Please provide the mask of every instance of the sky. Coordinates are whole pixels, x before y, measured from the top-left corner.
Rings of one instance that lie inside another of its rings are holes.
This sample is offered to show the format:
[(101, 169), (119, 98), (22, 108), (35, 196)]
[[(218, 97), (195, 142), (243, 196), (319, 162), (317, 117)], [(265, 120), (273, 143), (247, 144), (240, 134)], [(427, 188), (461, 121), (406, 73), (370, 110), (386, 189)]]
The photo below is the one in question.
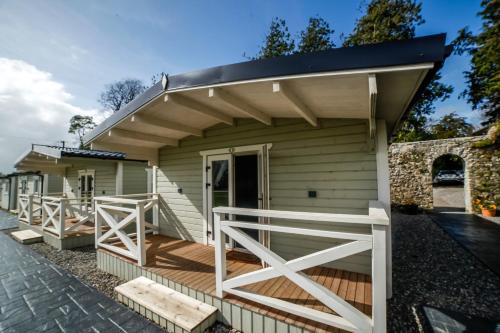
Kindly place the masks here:
[[(257, 53), (273, 17), (285, 19), (294, 37), (306, 26), (309, 17), (318, 15), (327, 20), (335, 31), (334, 39), (338, 47), (342, 44), (339, 36), (349, 34), (362, 14), (361, 0), (312, 1), (306, 0), (272, 1), (268, 0), (250, 1), (221, 0), (217, 1), (127, 1), (110, 0), (78, 1), (41, 0), (36, 1), (0, 0), (0, 172), (12, 172), (14, 161), (34, 143), (53, 144), (60, 140), (75, 144), (75, 137), (67, 133), (70, 118), (75, 114), (92, 115), (98, 123), (107, 115), (97, 101), (105, 85), (124, 78), (137, 78), (149, 85), (153, 75), (163, 72), (173, 74), (209, 67), (244, 61)], [(422, 14), (426, 23), (418, 27), (416, 32), (418, 36), (446, 32), (448, 43), (452, 41), (461, 27), (469, 26), (474, 33), (481, 28), (481, 21), (477, 16), (480, 0), (458, 0), (452, 1), (424, 0)], [(476, 125), (480, 122), (480, 113), (471, 111), (471, 106), (457, 96), (465, 88), (463, 73), (469, 67), (468, 56), (451, 56), (444, 65), (442, 81), (456, 87), (452, 97), (446, 101), (437, 104), (434, 119), (455, 111)]]

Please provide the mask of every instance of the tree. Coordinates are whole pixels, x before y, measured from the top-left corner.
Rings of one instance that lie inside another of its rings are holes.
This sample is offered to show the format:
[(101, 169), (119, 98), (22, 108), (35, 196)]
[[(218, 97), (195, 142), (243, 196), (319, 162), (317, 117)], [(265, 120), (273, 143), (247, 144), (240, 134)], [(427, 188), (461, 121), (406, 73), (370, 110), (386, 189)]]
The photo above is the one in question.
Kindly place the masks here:
[(72, 134), (77, 134), (80, 144), (80, 148), (84, 150), (83, 138), (87, 132), (93, 129), (96, 125), (93, 120), (92, 116), (88, 116), (74, 115), (70, 120), (70, 126), (68, 132)]
[(453, 112), (444, 116), (435, 124), (431, 126), (431, 132), (436, 139), (443, 139), (459, 137), (464, 137), (472, 135), (474, 128), (471, 124), (467, 122), (465, 117), (461, 117)]
[(300, 34), (300, 41), (298, 47), (298, 53), (306, 53), (310, 52), (327, 50), (335, 47), (335, 45), (331, 38), (334, 32), (334, 30), (330, 28), (330, 25), (323, 19), (319, 17), (310, 17), (308, 25)]
[(105, 91), (100, 94), (99, 102), (104, 108), (112, 110), (114, 112), (118, 111), (124, 106), (131, 101), (140, 94), (145, 91), (146, 88), (142, 82), (142, 81), (135, 79), (126, 79), (119, 81), (115, 82), (106, 86)]
[[(351, 46), (414, 38), (416, 27), (425, 22), (421, 14), (421, 3), (411, 0), (372, 0), (367, 6), (365, 13), (361, 18), (357, 20), (356, 26), (353, 31), (344, 42), (344, 46)], [(430, 135), (426, 129), (427, 117), (433, 113), (435, 109), (433, 104), (437, 101), (442, 101), (448, 98), (453, 90), (452, 86), (439, 82), (441, 75), (437, 72), (433, 79), (428, 85), (421, 95), (419, 100), (414, 104), (406, 118), (402, 123), (399, 131), (393, 139), (397, 142), (415, 141), (428, 139)]]
[(471, 69), (464, 72), (466, 80), (467, 87), (461, 96), (466, 98), (468, 102), (472, 104), (473, 109), (482, 111), (486, 118), (482, 125), (492, 124), (496, 121), (500, 119), (500, 1), (494, 0), (483, 0), (480, 5), (484, 8), (479, 13), (483, 21), (482, 30), (479, 34), (474, 35), (467, 27), (459, 31), (459, 35), (454, 42), (455, 52), (458, 54), (468, 53), (471, 57)]
[(255, 59), (260, 59), (271, 58), (286, 55), (292, 54), (295, 49), (295, 43), (289, 32), (288, 28), (284, 19), (280, 19), (276, 16), (272, 21), (270, 26), (269, 31), (265, 38), (264, 42), (260, 50)]

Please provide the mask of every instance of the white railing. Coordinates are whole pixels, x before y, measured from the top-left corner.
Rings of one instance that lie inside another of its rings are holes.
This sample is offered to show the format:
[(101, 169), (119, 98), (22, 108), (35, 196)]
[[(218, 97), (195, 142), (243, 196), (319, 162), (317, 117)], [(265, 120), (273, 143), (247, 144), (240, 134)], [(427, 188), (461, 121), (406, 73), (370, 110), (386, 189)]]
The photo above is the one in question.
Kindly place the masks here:
[[(42, 196), (42, 230), (50, 232), (63, 239), (67, 233), (79, 231), (85, 225), (92, 224), (94, 221), (94, 211), (92, 198), (88, 197), (80, 198), (68, 198), (65, 196), (60, 197), (59, 196)], [(72, 219), (71, 223), (67, 223), (67, 219)]]
[(31, 225), (33, 224), (34, 219), (36, 216), (41, 217), (41, 209), (42, 211), (41, 202), (41, 196), (37, 194), (20, 194), (19, 196), (18, 219)]
[[(96, 248), (100, 247), (135, 260), (142, 266), (146, 264), (145, 234), (150, 233), (157, 234), (159, 229), (159, 198), (158, 194), (150, 193), (138, 194), (107, 197), (94, 197), (95, 213), (95, 244)], [(151, 211), (152, 223), (146, 222), (146, 212)], [(135, 222), (135, 228), (127, 227)], [(103, 234), (103, 226), (105, 230)]]
[[(229, 207), (214, 207), (216, 287), (216, 296), (222, 299), (225, 292), (299, 316), (353, 332), (374, 332), (381, 333), (386, 331), (386, 235), (389, 219), (381, 203), (375, 201), (370, 203), (369, 215), (326, 214), (317, 213), (248, 209)], [(301, 271), (312, 267), (326, 264), (368, 250), (372, 251), (372, 314), (371, 318), (357, 309), (332, 291), (309, 278), (309, 276)], [(287, 261), (245, 233), (240, 229), (251, 229), (272, 232), (302, 235), (344, 240), (349, 240), (349, 242)], [(316, 299), (335, 312), (335, 315), (271, 297), (251, 292), (239, 287), (282, 276), (284, 276), (302, 288)], [(249, 216), (265, 218), (324, 222), (340, 223), (348, 225), (367, 225), (372, 230), (368, 233), (352, 233), (341, 231), (332, 231), (235, 221), (230, 219), (222, 219), (226, 214), (230, 216)], [(226, 235), (230, 237), (266, 263), (267, 267), (226, 280)]]

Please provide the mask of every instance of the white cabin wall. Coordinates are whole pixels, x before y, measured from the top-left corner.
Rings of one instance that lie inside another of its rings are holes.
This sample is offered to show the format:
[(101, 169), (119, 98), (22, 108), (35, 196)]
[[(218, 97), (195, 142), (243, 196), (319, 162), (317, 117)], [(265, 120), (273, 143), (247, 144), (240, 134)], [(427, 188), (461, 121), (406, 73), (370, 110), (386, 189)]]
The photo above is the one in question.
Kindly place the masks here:
[(64, 185), (64, 193), (66, 193), (69, 199), (78, 197), (79, 186), (78, 179), (78, 171), (86, 169), (91, 170), (95, 170), (95, 188), (94, 190), (95, 196), (110, 195), (115, 195), (116, 185), (116, 179), (115, 175), (116, 171), (116, 161), (108, 160), (97, 160), (93, 159), (83, 160), (84, 159), (72, 163), (72, 167), (66, 169), (66, 175)]
[[(256, 121), (239, 119), (236, 126), (219, 125), (205, 131), (203, 138), (190, 137), (181, 141), (180, 146), (161, 149), (157, 186), (162, 199), (160, 223), (160, 232), (167, 235), (203, 243), (203, 160), (199, 153), (203, 150), (269, 143), (273, 144), (269, 156), (271, 209), (301, 211), (355, 214), (368, 214), (368, 200), (377, 200), (377, 167), (374, 146), (369, 142), (367, 123), (363, 120), (333, 119), (322, 119), (320, 129), (315, 129), (301, 119), (277, 119), (272, 126), (267, 126)], [(303, 255), (336, 244), (330, 240), (280, 234), (271, 234), (271, 248), (287, 259)], [(370, 261), (369, 252), (344, 259), (336, 267), (366, 273), (370, 271)], [(326, 223), (313, 225), (318, 228), (355, 231), (369, 231), (367, 227), (345, 227)], [(308, 190), (317, 191), (317, 198), (308, 198)], [(297, 226), (311, 226), (311, 223), (287, 222)]]

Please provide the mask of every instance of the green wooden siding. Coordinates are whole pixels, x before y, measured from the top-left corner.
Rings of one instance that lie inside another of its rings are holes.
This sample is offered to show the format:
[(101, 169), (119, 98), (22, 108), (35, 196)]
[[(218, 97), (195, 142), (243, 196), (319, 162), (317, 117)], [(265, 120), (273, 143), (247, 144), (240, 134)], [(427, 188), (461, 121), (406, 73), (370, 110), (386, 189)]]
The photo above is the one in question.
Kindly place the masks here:
[(123, 175), (123, 194), (138, 194), (147, 192), (147, 181), (148, 181), (146, 169), (147, 165), (146, 163), (140, 163), (124, 162)]
[[(268, 143), (272, 143), (269, 162), (271, 209), (301, 211), (355, 214), (368, 214), (368, 200), (377, 200), (376, 160), (374, 151), (370, 149), (367, 125), (364, 120), (328, 119), (321, 120), (320, 128), (316, 129), (300, 119), (278, 119), (273, 126), (266, 126), (253, 120), (238, 120), (236, 126), (219, 125), (206, 131), (203, 138), (192, 137), (182, 140), (179, 147), (160, 149), (160, 166), (158, 170), (158, 190), (162, 195), (163, 203), (161, 211), (161, 233), (198, 242), (203, 242), (203, 194), (202, 190), (203, 162), (199, 152), (205, 150)], [(289, 259), (337, 244), (330, 240), (280, 234), (271, 234), (271, 247), (282, 256)], [(370, 272), (370, 259), (368, 254), (362, 254), (344, 259), (331, 266), (366, 273)], [(286, 223), (303, 227), (314, 227), (355, 232), (365, 232), (370, 230), (364, 227), (347, 227), (330, 223), (316, 224), (277, 220), (272, 223)], [(308, 198), (309, 190), (317, 192), (317, 198)], [(177, 192), (182, 188), (182, 194)]]

